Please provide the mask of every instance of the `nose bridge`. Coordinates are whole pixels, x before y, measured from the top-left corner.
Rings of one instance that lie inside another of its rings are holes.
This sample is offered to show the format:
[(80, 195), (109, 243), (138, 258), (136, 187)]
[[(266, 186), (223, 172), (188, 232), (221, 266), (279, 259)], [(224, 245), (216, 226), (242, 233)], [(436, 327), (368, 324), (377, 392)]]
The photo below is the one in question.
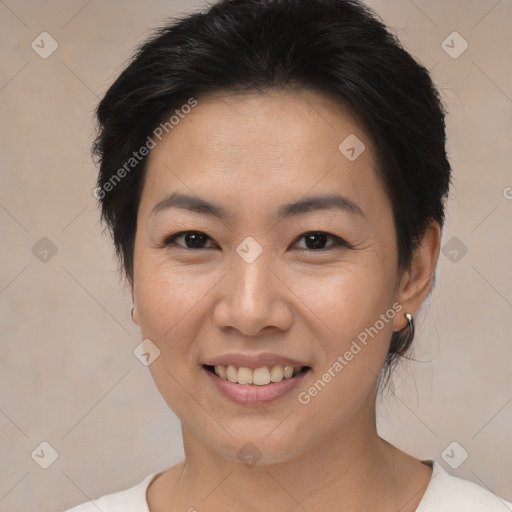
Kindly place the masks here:
[(284, 329), (289, 326), (290, 316), (284, 297), (279, 296), (282, 292), (280, 281), (274, 274), (276, 266), (271, 249), (266, 249), (250, 236), (243, 240), (232, 254), (231, 269), (227, 280), (222, 289), (222, 296), (215, 314), (217, 325), (221, 327), (234, 327), (240, 332), (247, 335), (255, 335), (268, 326), (277, 327)]
[(270, 269), (271, 263), (271, 254), (269, 249), (265, 249), (252, 237), (246, 237), (239, 245), (236, 249), (236, 254), (233, 255), (233, 288), (232, 290), (237, 297), (237, 301), (244, 307), (249, 307), (253, 306), (264, 307), (273, 293), (274, 278)]

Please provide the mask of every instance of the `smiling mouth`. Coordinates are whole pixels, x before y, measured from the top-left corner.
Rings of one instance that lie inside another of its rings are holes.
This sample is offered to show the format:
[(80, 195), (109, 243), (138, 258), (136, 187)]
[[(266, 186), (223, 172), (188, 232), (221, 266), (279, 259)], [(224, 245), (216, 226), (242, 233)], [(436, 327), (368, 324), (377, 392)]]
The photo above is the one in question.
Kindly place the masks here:
[(216, 375), (223, 380), (242, 385), (248, 385), (263, 386), (285, 380), (291, 379), (300, 374), (311, 370), (310, 366), (297, 367), (281, 365), (265, 366), (253, 369), (244, 366), (239, 367), (232, 365), (202, 365), (206, 370)]

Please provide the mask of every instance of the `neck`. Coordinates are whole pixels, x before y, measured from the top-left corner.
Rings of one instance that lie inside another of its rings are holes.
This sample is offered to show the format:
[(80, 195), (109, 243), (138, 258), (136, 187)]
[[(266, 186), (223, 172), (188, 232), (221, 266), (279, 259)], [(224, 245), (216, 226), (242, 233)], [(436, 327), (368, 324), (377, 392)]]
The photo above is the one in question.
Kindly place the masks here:
[(182, 427), (186, 458), (170, 498), (176, 510), (187, 510), (194, 506), (201, 510), (265, 511), (270, 510), (306, 510), (316, 512), (330, 507), (340, 510), (407, 510), (397, 482), (397, 467), (404, 469), (404, 459), (396, 464), (396, 458), (399, 451), (377, 435), (375, 420), (375, 400), (373, 406), (358, 411), (344, 427), (335, 432), (321, 443), (310, 447), (292, 459), (279, 463), (247, 467), (239, 461), (224, 457), (205, 443), (187, 428)]

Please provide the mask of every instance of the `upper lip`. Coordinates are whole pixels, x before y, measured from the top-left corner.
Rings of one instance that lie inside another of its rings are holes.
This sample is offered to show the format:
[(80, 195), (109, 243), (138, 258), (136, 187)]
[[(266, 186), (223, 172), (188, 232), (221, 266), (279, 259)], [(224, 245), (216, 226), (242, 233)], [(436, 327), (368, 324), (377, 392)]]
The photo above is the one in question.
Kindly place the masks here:
[(269, 353), (262, 353), (253, 355), (245, 354), (238, 354), (232, 353), (217, 356), (207, 360), (204, 364), (208, 366), (231, 365), (238, 367), (245, 367), (254, 369), (266, 366), (270, 367), (277, 365), (299, 367), (308, 366), (303, 362), (285, 356)]

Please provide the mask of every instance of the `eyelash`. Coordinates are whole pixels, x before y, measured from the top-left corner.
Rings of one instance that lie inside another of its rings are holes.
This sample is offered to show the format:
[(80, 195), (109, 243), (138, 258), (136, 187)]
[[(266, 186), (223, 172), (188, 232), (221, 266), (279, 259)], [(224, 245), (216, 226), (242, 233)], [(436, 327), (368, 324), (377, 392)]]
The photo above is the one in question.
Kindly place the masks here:
[[(343, 247), (349, 249), (353, 249), (354, 247), (343, 239), (332, 234), (320, 231), (308, 231), (299, 236), (295, 241), (294, 244), (308, 235), (325, 235), (335, 241), (335, 244), (321, 249), (303, 249), (299, 252), (323, 252), (334, 249), (338, 247)], [(196, 234), (205, 236), (208, 240), (212, 240), (209, 236), (202, 232), (193, 230), (183, 231), (163, 238), (158, 244), (159, 249), (175, 245), (180, 248), (190, 251), (198, 251), (215, 248), (214, 247), (198, 248), (189, 248), (175, 243), (175, 239), (188, 234)]]

